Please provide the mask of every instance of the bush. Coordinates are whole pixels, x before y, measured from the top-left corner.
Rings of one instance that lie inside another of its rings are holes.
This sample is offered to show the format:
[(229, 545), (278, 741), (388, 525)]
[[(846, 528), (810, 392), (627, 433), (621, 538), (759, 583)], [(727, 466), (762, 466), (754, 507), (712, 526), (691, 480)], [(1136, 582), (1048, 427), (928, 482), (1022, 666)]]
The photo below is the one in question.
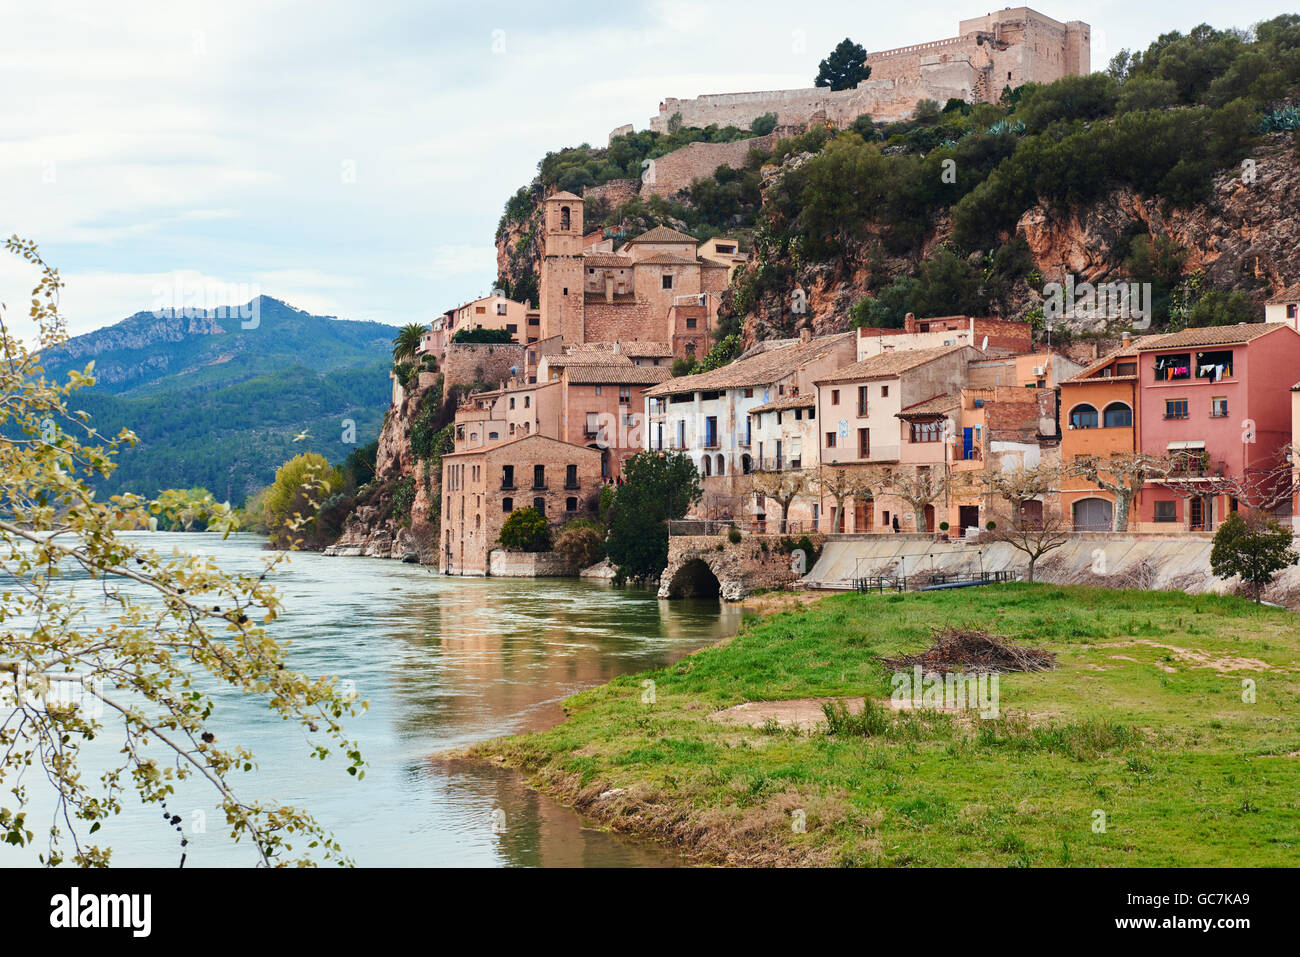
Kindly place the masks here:
[(550, 546), (550, 529), (544, 517), (531, 505), (513, 511), (503, 524), (498, 540), (505, 548), (530, 552), (546, 551)]
[(733, 525), (730, 528), (728, 532), (728, 539), (730, 543), (734, 545), (740, 543), (742, 539), (742, 535), (738, 528)]
[(452, 337), (452, 343), (477, 344), (504, 344), (513, 342), (513, 335), (505, 329), (475, 328), (458, 330)]
[(888, 713), (869, 698), (864, 698), (862, 710), (856, 714), (850, 713), (844, 701), (838, 700), (823, 704), (823, 709), (826, 719), (826, 735), (833, 736), (877, 737), (888, 733), (890, 723)]
[(1278, 571), (1293, 564), (1300, 558), (1292, 547), (1292, 532), (1272, 518), (1254, 514), (1244, 517), (1239, 513), (1233, 513), (1216, 532), (1210, 558), (1212, 572), (1217, 576), (1224, 578), (1239, 576), (1256, 602), (1260, 602), (1262, 593)]
[(567, 523), (555, 538), (554, 551), (562, 556), (569, 563), (580, 569), (599, 563), (604, 556), (604, 531), (599, 523), (589, 519), (576, 519)]

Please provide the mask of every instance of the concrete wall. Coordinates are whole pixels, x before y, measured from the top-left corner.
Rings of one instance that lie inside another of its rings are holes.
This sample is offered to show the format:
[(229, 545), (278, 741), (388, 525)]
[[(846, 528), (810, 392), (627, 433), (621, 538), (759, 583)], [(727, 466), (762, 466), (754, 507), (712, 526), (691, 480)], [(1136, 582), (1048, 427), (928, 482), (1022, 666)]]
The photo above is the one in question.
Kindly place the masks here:
[(577, 575), (577, 570), (561, 556), (553, 552), (526, 553), (508, 551), (498, 548), (489, 554), (489, 577), (526, 578), (549, 577), (565, 577)]

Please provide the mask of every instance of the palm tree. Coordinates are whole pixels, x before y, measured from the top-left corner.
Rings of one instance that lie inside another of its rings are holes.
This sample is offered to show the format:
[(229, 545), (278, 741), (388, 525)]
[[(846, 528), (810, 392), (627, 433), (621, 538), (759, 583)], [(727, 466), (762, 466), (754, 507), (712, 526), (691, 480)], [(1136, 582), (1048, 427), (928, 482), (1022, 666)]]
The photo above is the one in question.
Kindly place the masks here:
[(418, 352), (424, 334), (427, 330), (425, 326), (420, 324), (409, 324), (401, 328), (393, 341), (393, 349), (392, 354), (395, 362), (415, 356)]

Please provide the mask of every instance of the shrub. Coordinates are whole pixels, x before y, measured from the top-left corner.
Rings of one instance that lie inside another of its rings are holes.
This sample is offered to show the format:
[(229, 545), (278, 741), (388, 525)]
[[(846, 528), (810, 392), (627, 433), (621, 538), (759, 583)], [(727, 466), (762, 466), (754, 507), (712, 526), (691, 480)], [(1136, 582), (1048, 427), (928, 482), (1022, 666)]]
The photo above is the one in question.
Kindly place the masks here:
[(454, 334), (451, 341), (455, 343), (474, 344), (503, 344), (513, 342), (512, 334), (504, 329), (476, 328), (474, 329), (461, 329)]
[(513, 510), (503, 524), (498, 540), (505, 548), (530, 552), (546, 551), (550, 545), (550, 529), (544, 517), (532, 505)]
[(825, 733), (829, 736), (877, 737), (887, 733), (890, 725), (889, 717), (885, 710), (868, 698), (864, 698), (862, 710), (856, 714), (851, 713), (844, 702), (839, 700), (822, 705), (827, 725)]
[(732, 545), (739, 544), (742, 539), (742, 535), (738, 528), (733, 525), (730, 528), (728, 532), (728, 539)]
[(555, 538), (554, 551), (562, 556), (566, 561), (580, 569), (597, 564), (604, 556), (604, 529), (599, 523), (589, 519), (576, 519), (567, 523)]

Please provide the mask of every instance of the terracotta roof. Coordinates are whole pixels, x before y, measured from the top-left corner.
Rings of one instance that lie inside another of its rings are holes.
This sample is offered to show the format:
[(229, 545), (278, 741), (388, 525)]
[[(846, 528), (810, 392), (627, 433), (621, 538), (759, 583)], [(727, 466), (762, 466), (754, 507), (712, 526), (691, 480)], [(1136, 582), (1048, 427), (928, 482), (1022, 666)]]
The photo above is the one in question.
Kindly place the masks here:
[(560, 191), (549, 196), (548, 199), (569, 199), (581, 202), (582, 198), (568, 191)]
[(960, 400), (951, 394), (943, 393), (907, 407), (896, 413), (896, 417), (903, 418), (926, 416), (937, 416), (960, 407)]
[(584, 254), (583, 258), (585, 266), (592, 267), (632, 268), (634, 262), (629, 258), (606, 253)]
[(544, 435), (539, 432), (527, 433), (529, 434), (520, 435), (495, 443), (487, 444), (473, 448), (444, 454), (443, 458), (464, 456), (481, 454), (497, 450), (507, 445), (530, 440), (541, 440), (564, 445), (571, 449), (599, 454), (598, 450), (585, 446), (580, 446), (549, 436)]
[(770, 402), (751, 408), (748, 414), (753, 414), (797, 408), (807, 408), (814, 407), (816, 403), (815, 395), (811, 394), (806, 395), (782, 397)]
[(670, 228), (662, 226), (657, 226), (628, 241), (629, 245), (635, 243), (687, 243), (696, 244), (697, 240), (693, 237)]
[(783, 348), (761, 352), (750, 357), (738, 359), (729, 364), (707, 372), (668, 380), (648, 392), (652, 396), (768, 385), (790, 374), (807, 363), (825, 355), (838, 344), (851, 339), (853, 332), (813, 338), (807, 343), (799, 342)]
[(572, 384), (654, 384), (662, 382), (671, 377), (671, 370), (665, 366), (640, 366), (629, 364), (589, 365), (582, 365), (571, 368), (567, 371), (568, 381)]
[(1265, 302), (1269, 303), (1300, 302), (1300, 284), (1284, 288)]
[(1139, 336), (1130, 342), (1128, 346), (1112, 352), (1096, 360), (1074, 375), (1061, 381), (1072, 383), (1080, 381), (1092, 381), (1097, 378), (1101, 381), (1110, 381), (1121, 380), (1134, 377), (1096, 377), (1095, 373), (1101, 370), (1116, 359), (1129, 357), (1136, 358), (1138, 349), (1166, 337), (1162, 334)]
[(686, 258), (665, 252), (652, 255), (638, 260), (641, 263), (691, 265), (699, 265), (699, 260), (692, 258)]
[(826, 377), (817, 380), (816, 384), (851, 381), (862, 379), (895, 377), (902, 373), (960, 350), (967, 349), (980, 353), (972, 346), (963, 344), (923, 349), (895, 350), (862, 360), (838, 370)]
[(632, 361), (625, 355), (616, 355), (611, 351), (604, 351), (585, 350), (580, 352), (550, 355), (545, 356), (549, 367), (613, 366), (618, 365), (633, 367)]
[(1208, 345), (1244, 344), (1266, 334), (1289, 327), (1281, 323), (1241, 323), (1235, 325), (1200, 327), (1191, 328), (1159, 337), (1153, 342), (1145, 343), (1137, 347), (1140, 351)]

